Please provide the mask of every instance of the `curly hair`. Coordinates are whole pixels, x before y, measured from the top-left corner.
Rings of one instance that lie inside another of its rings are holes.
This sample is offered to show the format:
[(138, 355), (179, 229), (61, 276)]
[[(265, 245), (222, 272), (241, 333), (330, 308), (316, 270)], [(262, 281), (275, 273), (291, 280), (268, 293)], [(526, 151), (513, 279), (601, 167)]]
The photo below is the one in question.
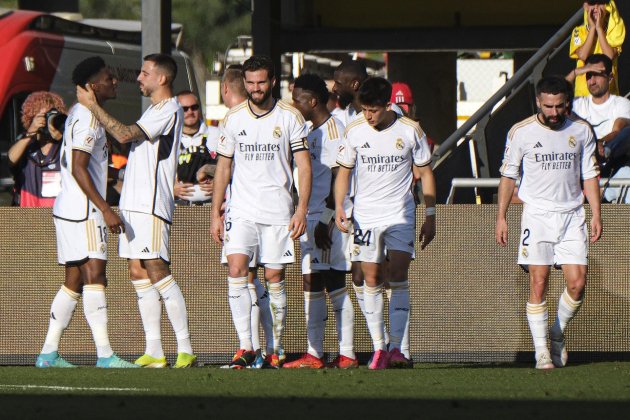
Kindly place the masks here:
[(64, 114), (68, 113), (65, 105), (63, 99), (57, 94), (45, 91), (37, 91), (39, 92), (34, 92), (29, 95), (24, 102), (21, 109), (22, 114), (21, 119), (22, 124), (25, 129), (28, 129), (36, 115), (40, 112), (42, 108), (46, 108), (50, 109), (55, 108)]

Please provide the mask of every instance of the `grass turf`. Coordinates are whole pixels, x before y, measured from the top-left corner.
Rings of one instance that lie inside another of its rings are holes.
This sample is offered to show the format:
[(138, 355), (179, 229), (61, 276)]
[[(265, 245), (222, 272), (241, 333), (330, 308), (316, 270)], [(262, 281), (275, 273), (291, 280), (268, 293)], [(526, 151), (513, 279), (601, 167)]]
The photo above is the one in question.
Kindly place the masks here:
[(237, 371), (206, 367), (183, 370), (163, 369), (106, 370), (91, 368), (67, 369), (38, 369), (30, 367), (0, 367), (0, 418), (88, 418), (92, 419), (149, 418), (229, 418), (258, 416), (280, 418), (369, 418), (393, 416), (397, 419), (416, 418), (564, 418), (625, 417), (630, 410), (630, 362), (606, 362), (571, 366), (550, 371), (537, 371), (529, 365), (490, 366), (472, 365), (422, 364), (411, 370), (368, 371), (365, 367), (354, 370), (245, 370)]

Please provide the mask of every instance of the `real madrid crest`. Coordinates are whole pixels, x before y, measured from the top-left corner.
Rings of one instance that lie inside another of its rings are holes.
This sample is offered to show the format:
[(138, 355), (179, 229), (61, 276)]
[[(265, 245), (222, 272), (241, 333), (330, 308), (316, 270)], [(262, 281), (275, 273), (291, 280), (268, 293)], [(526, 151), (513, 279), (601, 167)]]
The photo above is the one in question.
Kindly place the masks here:
[(276, 138), (280, 138), (282, 134), (282, 132), (279, 126), (276, 126), (273, 131), (273, 137)]
[(527, 248), (522, 248), (522, 249), (521, 253), (524, 258), (527, 258), (528, 256), (528, 252)]
[(577, 144), (575, 137), (571, 136), (570, 136), (568, 140), (568, 143), (571, 148), (575, 148)]
[(402, 139), (400, 138), (399, 137), (396, 141), (395, 145), (398, 150), (402, 150), (404, 148), (404, 144)]
[(229, 242), (230, 240), (229, 235), (226, 234), (224, 237), (224, 242)]
[(356, 256), (360, 254), (360, 247), (357, 245), (355, 245), (353, 249), (352, 254)]

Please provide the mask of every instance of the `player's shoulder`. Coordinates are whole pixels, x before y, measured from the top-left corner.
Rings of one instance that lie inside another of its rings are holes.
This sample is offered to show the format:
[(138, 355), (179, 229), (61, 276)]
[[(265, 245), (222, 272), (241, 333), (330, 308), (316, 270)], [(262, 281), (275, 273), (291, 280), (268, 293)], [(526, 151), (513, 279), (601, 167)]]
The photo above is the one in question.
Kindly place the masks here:
[(584, 127), (586, 129), (591, 130), (591, 126), (588, 122), (588, 121), (578, 115), (572, 114), (568, 116), (567, 115), (567, 120), (571, 122), (571, 124), (577, 124)]
[(300, 124), (304, 124), (305, 122), (304, 118), (300, 112), (294, 107), (291, 104), (284, 100), (278, 100), (277, 103), (278, 108), (282, 111), (288, 113), (297, 119)]
[(325, 128), (327, 135), (327, 140), (333, 141), (341, 139), (345, 129), (343, 123), (331, 115), (325, 123), (322, 128)]
[(364, 128), (369, 125), (368, 124), (363, 114), (360, 114), (345, 127), (345, 135), (348, 136), (352, 133), (357, 132), (360, 128)]
[(158, 102), (153, 107), (154, 112), (164, 113), (177, 112), (181, 107), (177, 101), (176, 97), (171, 97)]
[(78, 128), (87, 128), (97, 130), (100, 126), (98, 121), (90, 110), (86, 107), (77, 102), (75, 105), (73, 105), (68, 114), (68, 118), (73, 125)]
[(233, 120), (239, 118), (236, 116), (243, 112), (247, 112), (247, 101), (245, 101), (235, 106), (231, 108), (230, 108), (224, 117), (223, 122), (225, 126), (231, 119)]
[(423, 137), (424, 133), (418, 122), (410, 118), (405, 116), (402, 116), (398, 118), (398, 122), (404, 127), (414, 131), (418, 134), (419, 137)]
[(508, 138), (512, 139), (518, 132), (528, 128), (528, 127), (539, 124), (537, 120), (537, 115), (535, 114), (513, 125), (508, 134)]

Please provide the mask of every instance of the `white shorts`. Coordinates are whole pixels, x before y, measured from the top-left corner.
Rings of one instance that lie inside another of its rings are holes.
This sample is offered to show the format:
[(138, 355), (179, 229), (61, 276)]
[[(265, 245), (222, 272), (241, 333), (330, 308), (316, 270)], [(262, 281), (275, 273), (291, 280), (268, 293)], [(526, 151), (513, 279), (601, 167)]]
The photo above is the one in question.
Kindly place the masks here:
[(257, 259), (258, 264), (266, 266), (270, 268), (282, 268), (277, 266), (295, 262), (295, 257), (294, 244), (286, 225), (271, 225), (261, 224), (246, 220), (229, 216), (226, 215), (224, 225), (224, 251), (225, 255), (238, 254), (248, 255), (253, 262)]
[(413, 257), (414, 253), (415, 229), (415, 224), (411, 223), (407, 224), (399, 224), (370, 228), (362, 229), (359, 224), (355, 221), (353, 237), (353, 243), (351, 246), (351, 260), (354, 261), (380, 263), (385, 259), (387, 251), (398, 251), (407, 252)]
[(143, 260), (159, 258), (167, 262), (170, 262), (169, 250), (170, 224), (151, 214), (121, 210), (120, 216), (125, 225), (125, 233), (119, 235), (119, 256), (123, 258), (132, 259), (139, 259)]
[(351, 237), (351, 233), (343, 233), (334, 226), (332, 230), (332, 242), (331, 249), (327, 250), (322, 250), (316, 246), (314, 235), (315, 227), (319, 224), (319, 220), (308, 220), (308, 225), (306, 233), (300, 237), (300, 241), (302, 261), (302, 274), (310, 274), (314, 271), (323, 271), (333, 269), (339, 271), (350, 271), (351, 266), (349, 245)]
[[(249, 268), (257, 268), (259, 264), (258, 256), (256, 252), (253, 257), (250, 259)], [(228, 261), (227, 260), (227, 256), (225, 253), (225, 247), (222, 247), (221, 262), (221, 264), (226, 265), (227, 265)]]
[(79, 265), (91, 258), (107, 260), (107, 242), (108, 230), (106, 225), (100, 212), (94, 212), (87, 221), (77, 222), (54, 218), (57, 244), (58, 263), (64, 265)]
[(587, 265), (588, 247), (588, 233), (585, 221), (585, 213), (583, 207), (567, 212), (550, 212), (525, 205), (523, 211), (521, 222), (521, 233), (519, 242), (518, 265), (559, 265), (568, 264)]

